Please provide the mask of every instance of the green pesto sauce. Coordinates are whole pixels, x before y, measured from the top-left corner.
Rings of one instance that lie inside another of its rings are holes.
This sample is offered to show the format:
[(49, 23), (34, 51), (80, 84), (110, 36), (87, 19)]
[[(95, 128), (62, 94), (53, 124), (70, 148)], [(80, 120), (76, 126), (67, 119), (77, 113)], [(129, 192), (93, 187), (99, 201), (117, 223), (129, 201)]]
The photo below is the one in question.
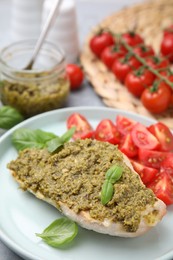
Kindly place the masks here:
[[(121, 222), (127, 232), (135, 232), (138, 228), (141, 217), (141, 211), (145, 210), (147, 204), (153, 205), (156, 199), (152, 191), (148, 189), (141, 183), (137, 174), (133, 174), (130, 168), (123, 163), (121, 153), (115, 146), (105, 142), (101, 142), (94, 140), (87, 139), (66, 143), (62, 149), (57, 153), (51, 155), (45, 150), (29, 149), (22, 151), (17, 159), (9, 164), (8, 168), (16, 172), (18, 177), (25, 184), (21, 187), (25, 190), (29, 188), (34, 192), (39, 191), (44, 194), (47, 198), (51, 198), (58, 207), (60, 201), (66, 204), (77, 213), (83, 210), (89, 210), (91, 217), (103, 221), (106, 217), (115, 222)], [(124, 169), (121, 179), (114, 184), (114, 194), (112, 200), (104, 207), (101, 202), (101, 191), (102, 185), (105, 179), (105, 173), (111, 166), (116, 164)], [(156, 217), (157, 213), (155, 212), (145, 217), (147, 222), (153, 222), (152, 218)]]
[[(1, 100), (4, 105), (9, 105), (17, 109), (27, 118), (43, 112), (52, 110), (61, 107), (67, 98), (69, 93), (69, 81), (65, 77), (60, 78), (56, 78), (53, 82), (52, 79), (43, 81), (44, 79), (41, 81), (42, 74), (35, 76), (35, 82), (33, 77), (31, 81), (22, 82), (22, 78), (19, 83), (19, 81), (6, 80), (2, 81), (0, 88), (0, 94)], [(23, 74), (23, 78), (27, 76)]]

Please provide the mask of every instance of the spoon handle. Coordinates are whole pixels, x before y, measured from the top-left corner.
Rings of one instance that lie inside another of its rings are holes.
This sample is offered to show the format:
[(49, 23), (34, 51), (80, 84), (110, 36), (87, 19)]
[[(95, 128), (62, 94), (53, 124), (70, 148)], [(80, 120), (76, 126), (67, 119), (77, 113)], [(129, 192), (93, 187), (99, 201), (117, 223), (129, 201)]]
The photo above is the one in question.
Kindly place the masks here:
[(26, 67), (25, 69), (27, 70), (32, 69), (32, 67), (37, 56), (41, 48), (48, 33), (50, 29), (54, 23), (57, 16), (58, 11), (62, 1), (64, 0), (56, 0), (49, 14), (44, 26), (38, 39), (35, 46), (31, 59), (29, 63)]

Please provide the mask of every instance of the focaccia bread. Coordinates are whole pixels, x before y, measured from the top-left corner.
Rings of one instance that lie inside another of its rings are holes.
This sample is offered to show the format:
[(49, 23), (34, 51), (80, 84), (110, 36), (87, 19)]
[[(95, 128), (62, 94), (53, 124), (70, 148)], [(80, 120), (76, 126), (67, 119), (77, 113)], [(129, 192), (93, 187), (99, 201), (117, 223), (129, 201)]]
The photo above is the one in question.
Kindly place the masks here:
[[(38, 198), (48, 202), (57, 208), (65, 215), (76, 222), (84, 228), (107, 234), (114, 236), (131, 237), (135, 237), (141, 235), (157, 224), (166, 213), (166, 206), (161, 200), (157, 199), (153, 192), (142, 183), (140, 177), (134, 170), (129, 160), (120, 152), (116, 146), (108, 143), (87, 139), (66, 143), (58, 152), (51, 154), (45, 149), (27, 149), (21, 152), (16, 160), (9, 162), (8, 167), (11, 171), (13, 176), (23, 190), (28, 190)], [(106, 172), (112, 165), (116, 165), (122, 168), (123, 172), (121, 177), (114, 185), (114, 193), (112, 199), (104, 206), (101, 201), (101, 191)]]

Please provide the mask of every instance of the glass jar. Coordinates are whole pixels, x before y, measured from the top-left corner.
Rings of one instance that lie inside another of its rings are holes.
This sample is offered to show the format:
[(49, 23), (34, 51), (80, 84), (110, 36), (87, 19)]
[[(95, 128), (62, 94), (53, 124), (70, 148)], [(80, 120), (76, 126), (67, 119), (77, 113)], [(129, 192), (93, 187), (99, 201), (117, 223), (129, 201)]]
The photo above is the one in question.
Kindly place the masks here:
[(46, 41), (37, 57), (32, 70), (23, 70), (28, 63), (32, 55), (36, 40), (27, 40), (25, 41), (17, 42), (3, 49), (0, 54), (1, 72), (1, 77), (0, 92), (1, 102), (5, 105), (9, 105), (19, 110), (26, 118), (47, 111), (59, 108), (63, 106), (69, 94), (69, 80), (66, 75), (65, 70), (65, 60), (63, 52), (53, 44)]

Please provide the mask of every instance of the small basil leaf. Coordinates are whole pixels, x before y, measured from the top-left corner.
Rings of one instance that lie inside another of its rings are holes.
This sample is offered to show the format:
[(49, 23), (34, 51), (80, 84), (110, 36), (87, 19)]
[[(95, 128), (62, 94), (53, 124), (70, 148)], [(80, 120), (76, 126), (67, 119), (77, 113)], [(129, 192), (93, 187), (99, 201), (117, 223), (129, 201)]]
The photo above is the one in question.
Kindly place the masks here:
[(59, 148), (64, 145), (64, 143), (68, 142), (72, 137), (74, 133), (76, 128), (74, 127), (71, 128), (65, 133), (60, 137), (57, 137), (53, 139), (47, 143), (47, 148), (50, 153), (53, 153), (54, 152)]
[(78, 232), (78, 228), (75, 222), (72, 221), (66, 218), (61, 218), (56, 220), (45, 229), (42, 234), (36, 234), (37, 236), (42, 238), (47, 244), (53, 247), (59, 247), (63, 245), (65, 245), (71, 241), (75, 238)]
[(107, 180), (105, 180), (102, 186), (101, 195), (101, 201), (103, 205), (106, 205), (112, 198), (114, 190), (112, 183)]
[(65, 133), (61, 136), (61, 139), (63, 143), (65, 143), (69, 141), (72, 137), (75, 132), (76, 128), (77, 127), (73, 127), (71, 128)]
[(34, 131), (37, 138), (37, 140), (39, 143), (43, 143), (45, 144), (49, 141), (57, 137), (55, 134), (48, 132), (43, 131), (39, 129), (35, 129), (37, 130), (32, 130)]
[(53, 134), (48, 132), (45, 132), (41, 130), (34, 130), (23, 128), (22, 128), (15, 131), (12, 136), (12, 142), (15, 147), (18, 151), (27, 148), (41, 148), (39, 149), (46, 147), (46, 143), (53, 138), (55, 138), (56, 135)]
[(7, 130), (24, 120), (24, 118), (20, 113), (20, 112), (16, 110), (16, 109), (9, 106), (2, 106), (0, 109), (0, 128), (5, 129)]
[(123, 168), (119, 166), (115, 165), (113, 165), (106, 173), (106, 179), (113, 183), (113, 184), (121, 178), (123, 170)]
[(60, 137), (57, 137), (51, 140), (52, 141), (47, 142), (47, 148), (50, 153), (51, 153), (55, 152), (58, 148), (62, 146), (64, 143), (62, 143), (62, 141)]

